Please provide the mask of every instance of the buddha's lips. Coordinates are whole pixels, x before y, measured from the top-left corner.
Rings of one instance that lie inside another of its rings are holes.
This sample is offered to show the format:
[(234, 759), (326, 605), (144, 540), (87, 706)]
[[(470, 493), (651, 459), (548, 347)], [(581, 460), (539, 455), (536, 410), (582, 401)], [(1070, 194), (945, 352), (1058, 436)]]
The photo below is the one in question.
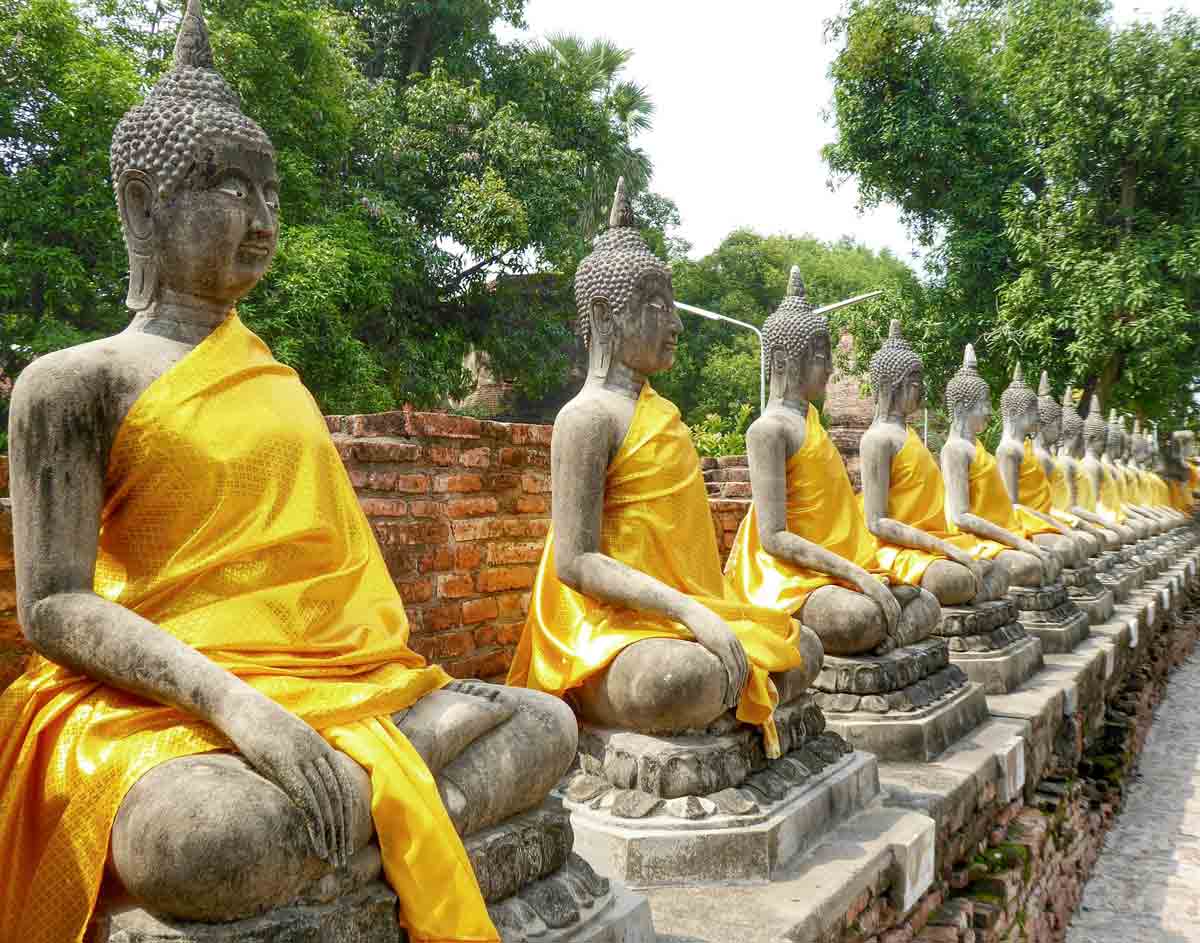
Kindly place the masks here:
[(250, 242), (240, 244), (238, 252), (254, 256), (265, 257), (270, 254), (271, 248), (269, 244)]

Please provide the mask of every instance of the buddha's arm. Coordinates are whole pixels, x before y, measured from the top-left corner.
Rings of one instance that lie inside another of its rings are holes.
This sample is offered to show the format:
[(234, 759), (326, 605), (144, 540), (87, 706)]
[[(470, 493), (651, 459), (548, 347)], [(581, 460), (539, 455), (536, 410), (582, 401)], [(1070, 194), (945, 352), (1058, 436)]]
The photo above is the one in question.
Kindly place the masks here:
[(717, 615), (682, 592), (601, 552), (601, 539), (607, 467), (621, 440), (614, 432), (612, 418), (600, 404), (584, 402), (565, 408), (556, 420), (551, 447), (552, 481), (552, 513), (555, 532), (555, 566), (559, 581), (583, 595), (612, 605), (655, 613), (685, 625), (701, 644), (721, 660), (729, 676), (726, 698), (727, 707), (735, 707), (750, 670), (744, 650), (730, 629)]
[(951, 442), (942, 448), (941, 461), (946, 487), (946, 513), (949, 522), (965, 532), (1041, 557), (1043, 551), (1030, 541), (970, 511), (970, 457), (966, 448), (955, 447)]
[(10, 459), (19, 616), (23, 630), (34, 648), (51, 660), (104, 683), (201, 718), (228, 736), (258, 771), (277, 784), (310, 815), (313, 845), (320, 857), (339, 862), (349, 857), (351, 833), (346, 821), (354, 788), (336, 761), (326, 770), (332, 751), (316, 731), (201, 654), (147, 620), (93, 592), (105, 471), (118, 417), (112, 417), (112, 401), (71, 364), (52, 354), (27, 368), (14, 389), (10, 414)]
[(1002, 481), (1011, 502), (1017, 504), (1019, 497), (1020, 465), (1024, 455), (1021, 450), (1009, 441), (1004, 441), (997, 450), (996, 458)]
[(881, 541), (898, 546), (911, 548), (942, 555), (977, 572), (978, 563), (963, 550), (922, 530), (887, 516), (893, 454), (892, 444), (883, 436), (875, 436), (868, 433), (861, 442), (860, 450), (864, 514), (869, 531)]
[(1058, 532), (1066, 536), (1070, 536), (1070, 530), (1062, 523), (1053, 518), (1052, 516), (1041, 512), (1026, 505), (1018, 503), (1014, 505), (1030, 515), (1056, 528)]
[[(825, 573), (857, 587), (882, 607), (890, 628), (894, 629), (901, 615), (899, 604), (881, 581), (853, 562), (789, 530), (787, 520), (787, 460), (788, 442), (782, 425), (769, 418), (757, 420), (747, 433), (747, 446), (753, 498), (762, 546), (770, 554), (811, 570)], [(833, 514), (849, 513), (855, 509), (827, 508), (825, 512)]]

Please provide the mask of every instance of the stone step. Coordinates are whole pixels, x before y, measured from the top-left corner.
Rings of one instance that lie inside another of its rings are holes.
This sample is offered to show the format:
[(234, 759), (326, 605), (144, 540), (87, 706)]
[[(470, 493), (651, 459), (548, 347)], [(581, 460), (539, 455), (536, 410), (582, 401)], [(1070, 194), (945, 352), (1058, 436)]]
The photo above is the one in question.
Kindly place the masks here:
[(793, 943), (817, 943), (838, 932), (855, 900), (866, 894), (886, 894), (894, 908), (903, 914), (913, 907), (933, 881), (935, 850), (935, 822), (920, 812), (878, 806), (864, 810), (838, 827), (810, 852), (795, 859), (771, 882), (752, 885), (675, 886), (646, 890), (660, 941), (702, 941), (706, 943), (765, 943), (787, 940)]

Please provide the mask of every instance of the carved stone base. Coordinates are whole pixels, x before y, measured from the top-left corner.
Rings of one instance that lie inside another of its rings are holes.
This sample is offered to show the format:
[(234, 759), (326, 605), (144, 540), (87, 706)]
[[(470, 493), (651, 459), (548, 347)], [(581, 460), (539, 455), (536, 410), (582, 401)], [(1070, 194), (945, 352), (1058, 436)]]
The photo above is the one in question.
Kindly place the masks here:
[(563, 801), (571, 813), (577, 851), (599, 871), (635, 887), (691, 882), (768, 881), (780, 867), (811, 847), (826, 832), (873, 801), (880, 792), (876, 757), (854, 752), (841, 740), (824, 734), (818, 742), (835, 747), (827, 762), (803, 749), (776, 761), (742, 788), (705, 798), (691, 797), (656, 802), (644, 819), (621, 816), (622, 793), (611, 793), (586, 802)]
[(827, 727), (842, 736), (857, 749), (874, 753), (882, 760), (932, 760), (950, 745), (973, 729), (987, 717), (987, 703), (981, 685), (966, 682), (962, 669), (951, 665), (947, 670), (962, 679), (946, 694), (923, 706), (905, 710), (897, 708), (884, 713), (874, 713), (864, 710), (847, 713), (828, 713)]
[(1124, 602), (1132, 591), (1137, 588), (1139, 575), (1121, 564), (1118, 554), (1113, 551), (1106, 551), (1096, 558), (1096, 564), (1097, 577), (1101, 584), (1112, 592), (1115, 602), (1120, 603)]
[[(596, 794), (609, 787), (637, 791), (662, 799), (692, 796), (703, 796), (740, 786), (753, 774), (765, 769), (768, 763), (759, 729), (733, 721), (730, 714), (707, 732), (672, 736), (653, 736), (618, 729), (579, 724), (579, 759), (582, 771), (598, 781), (592, 784)], [(825, 730), (825, 719), (811, 696), (806, 694), (774, 711), (782, 752), (796, 751)]]
[[(536, 940), (545, 943), (651, 943), (655, 939), (646, 901), (596, 875), (585, 861), (570, 852), (573, 838), (568, 815), (553, 802), (463, 840), (493, 919), (504, 941)], [(377, 853), (370, 867), (318, 886), (319, 895), (245, 920), (214, 924), (162, 919), (126, 901), (110, 901), (99, 908), (91, 928), (90, 943), (398, 943), (407, 939), (398, 917), (398, 898), (381, 878)]]
[(1045, 587), (1011, 587), (1009, 597), (1016, 605), (1021, 623), (1029, 633), (1042, 641), (1044, 652), (1048, 654), (1070, 653), (1078, 643), (1088, 636), (1089, 628), (1088, 616), (1079, 609), (1069, 597), (1066, 586), (1061, 582)]
[(1096, 568), (1089, 563), (1076, 568), (1063, 570), (1061, 578), (1068, 591), (1068, 595), (1078, 608), (1086, 614), (1090, 625), (1097, 625), (1107, 621), (1113, 614), (1115, 603), (1112, 591), (1104, 586), (1098, 578)]
[(1022, 630), (1021, 636), (1005, 647), (997, 650), (953, 652), (951, 656), (954, 665), (962, 670), (970, 681), (979, 684), (986, 694), (1006, 694), (1012, 692), (1042, 668), (1044, 664), (1041, 639), (1029, 636)]
[(824, 711), (848, 712), (862, 709), (881, 713), (887, 710), (887, 695), (913, 688), (945, 671), (949, 664), (949, 649), (946, 640), (934, 637), (896, 649), (885, 655), (839, 656), (826, 655), (822, 669), (813, 683), (816, 704)]

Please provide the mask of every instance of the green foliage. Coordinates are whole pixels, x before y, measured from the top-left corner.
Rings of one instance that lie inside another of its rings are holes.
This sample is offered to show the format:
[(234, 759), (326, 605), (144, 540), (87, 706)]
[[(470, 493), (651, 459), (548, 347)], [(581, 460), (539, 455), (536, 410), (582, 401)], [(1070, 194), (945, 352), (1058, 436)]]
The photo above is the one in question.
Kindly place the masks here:
[[(807, 236), (765, 236), (741, 229), (727, 237), (715, 251), (699, 260), (673, 258), (675, 296), (680, 300), (760, 327), (783, 296), (792, 264), (800, 265), (810, 300), (820, 306), (871, 290), (887, 289), (892, 296), (920, 298), (921, 286), (908, 266), (887, 252), (876, 253), (846, 238), (829, 244)], [(678, 346), (675, 365), (670, 372), (655, 379), (656, 388), (675, 402), (690, 423), (700, 423), (709, 413), (725, 416), (734, 415), (743, 404), (752, 404), (752, 416), (757, 415), (759, 402), (759, 356), (757, 339), (747, 330), (683, 313), (685, 329)], [(830, 319), (836, 336), (848, 316), (856, 316), (862, 305), (838, 310)]]
[[(1059, 387), (1067, 382), (1099, 392), (1105, 404), (1178, 425), (1194, 415), (1200, 348), (1200, 125), (1194, 120), (1200, 100), (1200, 19), (1175, 13), (1158, 26), (1114, 27), (1102, 0), (851, 0), (829, 30), (842, 47), (832, 67), (837, 139), (824, 153), (835, 175), (855, 178), (865, 204), (894, 201), (919, 239), (932, 248), (923, 303), (918, 309), (892, 299), (875, 309), (904, 317), (907, 334), (925, 357), (935, 398), (967, 340), (979, 348), (981, 368), (998, 392), (1018, 358), (1030, 374), (1047, 368)], [(867, 352), (878, 340), (856, 312), (854, 334)]]
[[(282, 187), (280, 251), (267, 277), (239, 307), (243, 316), (302, 377), (328, 412), (375, 410), (407, 401), (431, 407), (469, 391), (462, 359), (472, 347), (483, 349), (527, 393), (538, 394), (563, 378), (571, 353), (569, 295), (539, 296), (522, 310), (520, 294), (499, 290), (507, 281), (554, 270), (568, 280), (588, 245), (578, 220), (597, 183), (626, 168), (652, 107), (617, 79), (626, 51), (600, 88), (593, 68), (495, 37), (497, 20), (521, 26), (522, 0), (208, 0), (206, 5), (216, 62), (276, 146)], [(129, 318), (123, 302), (127, 265), (108, 177), (108, 144), (117, 121), (167, 68), (181, 4), (147, 0), (0, 0), (0, 371), (12, 378), (37, 354), (118, 331)], [(642, 194), (660, 220), (675, 210)]]
[(746, 442), (745, 433), (753, 417), (755, 411), (749, 402), (744, 402), (731, 414), (709, 413), (691, 427), (691, 436), (698, 453), (702, 456), (714, 457), (746, 454)]

